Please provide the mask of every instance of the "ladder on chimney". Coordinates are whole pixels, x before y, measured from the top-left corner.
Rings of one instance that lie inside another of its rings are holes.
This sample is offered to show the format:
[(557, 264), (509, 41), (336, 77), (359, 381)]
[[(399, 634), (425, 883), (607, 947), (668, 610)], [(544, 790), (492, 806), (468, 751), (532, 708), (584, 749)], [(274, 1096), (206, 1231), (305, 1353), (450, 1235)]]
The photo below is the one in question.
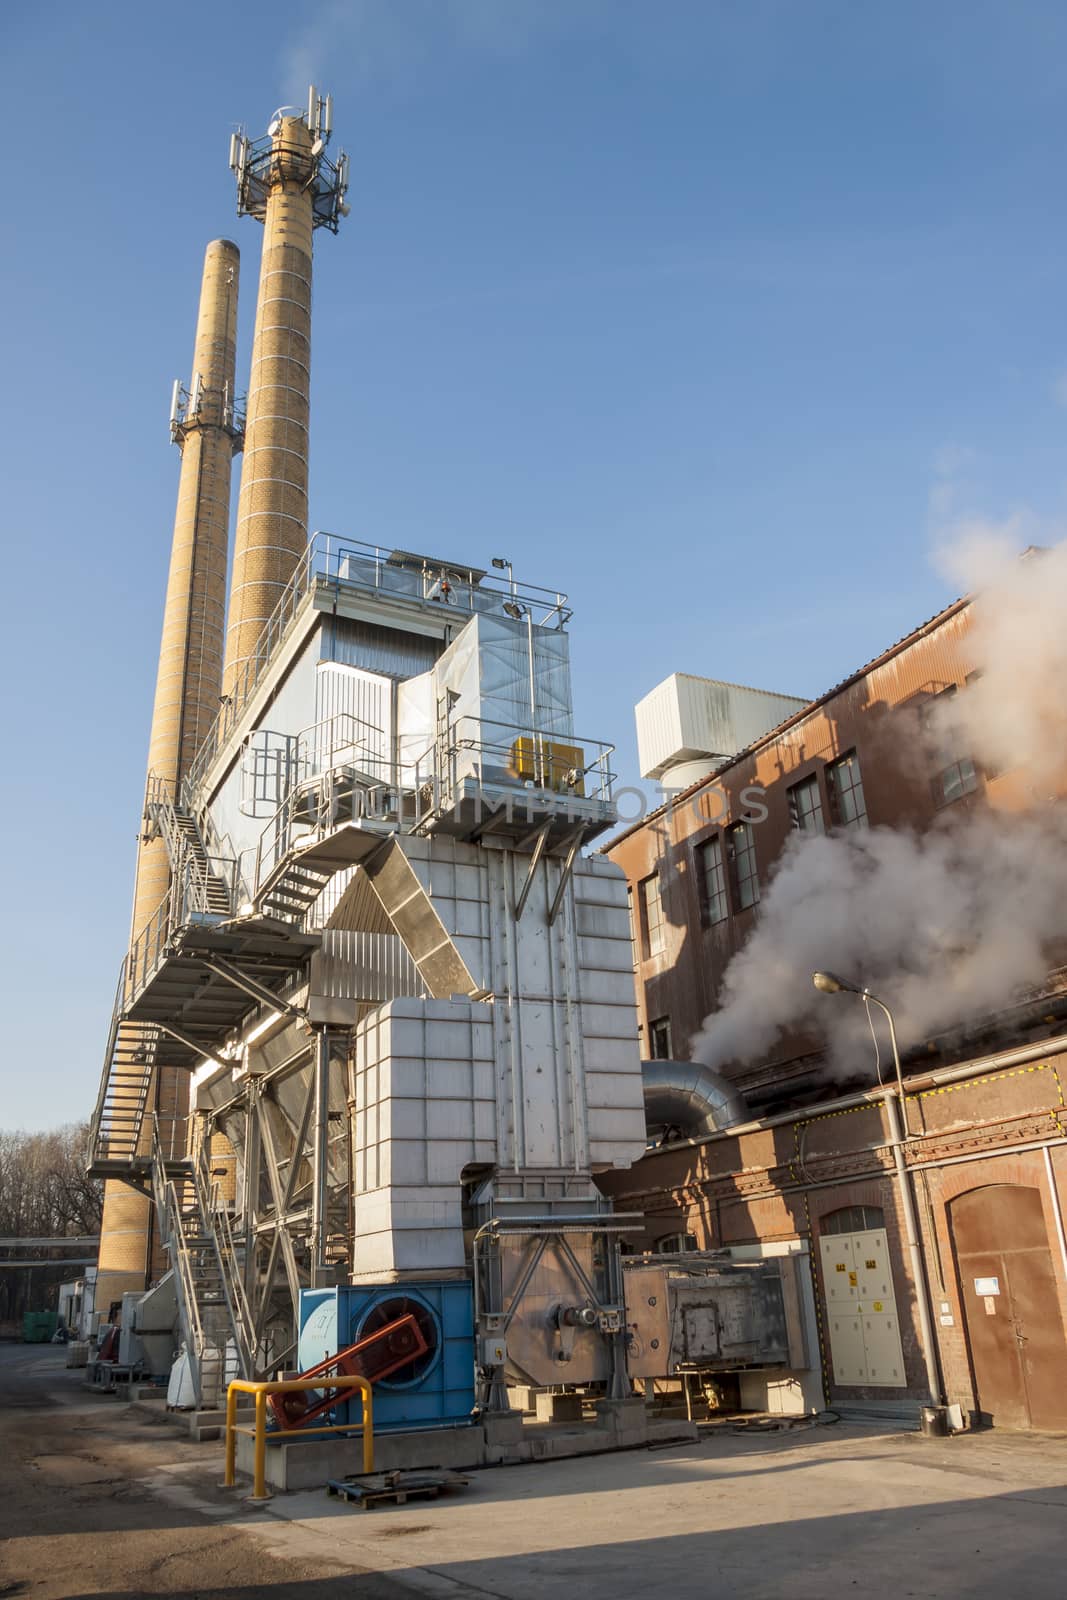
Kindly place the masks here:
[(162, 1148), (157, 1122), (153, 1125), (152, 1188), (160, 1234), (175, 1273), (180, 1325), (190, 1363), (198, 1405), (206, 1410), (223, 1404), (228, 1383), (237, 1377), (250, 1378), (254, 1373), (254, 1326), (243, 1283), (243, 1258), (234, 1243), (229, 1216), (216, 1185), (212, 1184), (203, 1145), (195, 1158), (176, 1162), (168, 1160)]

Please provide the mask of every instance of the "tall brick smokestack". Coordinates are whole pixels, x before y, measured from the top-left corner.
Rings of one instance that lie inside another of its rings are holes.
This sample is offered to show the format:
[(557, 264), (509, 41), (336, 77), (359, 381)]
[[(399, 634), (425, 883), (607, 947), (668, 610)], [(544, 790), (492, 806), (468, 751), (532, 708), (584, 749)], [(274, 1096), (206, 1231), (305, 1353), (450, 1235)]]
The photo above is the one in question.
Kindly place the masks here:
[[(232, 460), (241, 438), (234, 414), (236, 328), (240, 258), (236, 244), (224, 239), (209, 243), (205, 256), (190, 384), (185, 391), (176, 386), (170, 429), (181, 450), (181, 467), (149, 745), (148, 772), (176, 794), (182, 777), (217, 713), (221, 689)], [(120, 1182), (107, 1181), (101, 1230), (97, 1305), (104, 1310), (125, 1291), (144, 1288), (151, 1269), (151, 1207), (145, 1196)], [(171, 869), (162, 837), (145, 835), (138, 852), (131, 929), (134, 940), (142, 933), (168, 892)], [(188, 1090), (186, 1075), (160, 1068), (154, 1085), (153, 1102), (165, 1122), (184, 1117)], [(123, 1045), (135, 1053), (142, 1035), (136, 1023), (121, 1026)]]
[(335, 166), (323, 155), (330, 132), (330, 102), (311, 90), (307, 115), (287, 108), (275, 114), (266, 140), (252, 144), (238, 136), (230, 158), (237, 175), (239, 209), (264, 221), (264, 236), (248, 393), (245, 450), (238, 506), (225, 655), (223, 694), (239, 704), (255, 671), (259, 637), (306, 548), (308, 536), (308, 433), (309, 427), (313, 232), (320, 225), (335, 231), (344, 207), (347, 161), (342, 152)]

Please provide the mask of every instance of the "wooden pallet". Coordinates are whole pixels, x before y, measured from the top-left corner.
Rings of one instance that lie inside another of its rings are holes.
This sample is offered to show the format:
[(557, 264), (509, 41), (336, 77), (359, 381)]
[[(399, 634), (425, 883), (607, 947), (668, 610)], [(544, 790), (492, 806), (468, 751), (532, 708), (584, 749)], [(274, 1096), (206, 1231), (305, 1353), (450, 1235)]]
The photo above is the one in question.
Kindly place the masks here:
[(403, 1505), (410, 1498), (436, 1499), (440, 1494), (456, 1491), (467, 1487), (471, 1480), (465, 1476), (455, 1472), (432, 1469), (423, 1471), (397, 1471), (358, 1475), (349, 1475), (341, 1479), (328, 1480), (327, 1495), (339, 1497), (364, 1509), (370, 1509), (388, 1503)]

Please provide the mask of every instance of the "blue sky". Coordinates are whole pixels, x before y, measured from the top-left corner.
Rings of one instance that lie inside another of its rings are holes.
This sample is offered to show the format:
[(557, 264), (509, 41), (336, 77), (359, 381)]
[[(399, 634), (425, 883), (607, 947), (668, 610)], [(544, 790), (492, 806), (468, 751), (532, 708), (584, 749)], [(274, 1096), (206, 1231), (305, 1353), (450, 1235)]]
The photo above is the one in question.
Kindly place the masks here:
[(623, 775), (634, 775), (633, 702), (672, 670), (685, 670), (805, 695), (821, 691), (952, 598), (928, 555), (946, 516), (1010, 517), (1041, 538), (1057, 528), (1064, 510), (1067, 9), (1058, 3), (767, 0), (343, 0), (319, 6), (57, 4), (3, 9), (0, 25), (10, 160), (1, 231), (6, 373), (0, 399), (6, 600), (2, 638), (5, 735), (4, 1126), (45, 1126), (90, 1112), (123, 948), (178, 463), (165, 428), (171, 380), (188, 369), (203, 245), (223, 233), (243, 248), (242, 364), (246, 367), (258, 263), (259, 226), (235, 218), (226, 144), (234, 123), (261, 134), (276, 104), (304, 99), (309, 75), (334, 94), (336, 138), (352, 155), (351, 215), (338, 238), (319, 237), (316, 272), (311, 521), (354, 536), (481, 561), (509, 555), (521, 577), (570, 591), (578, 731), (618, 742)]

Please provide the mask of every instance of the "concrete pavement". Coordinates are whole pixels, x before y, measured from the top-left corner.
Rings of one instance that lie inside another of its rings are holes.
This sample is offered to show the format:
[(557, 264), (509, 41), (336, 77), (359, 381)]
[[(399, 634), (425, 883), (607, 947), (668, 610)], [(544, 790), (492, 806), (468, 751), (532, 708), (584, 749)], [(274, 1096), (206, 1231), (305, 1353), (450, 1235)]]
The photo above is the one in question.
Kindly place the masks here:
[(820, 1600), (839, 1593), (949, 1600), (1061, 1600), (1067, 1588), (1067, 1439), (984, 1434), (942, 1441), (841, 1425), (782, 1434), (716, 1437), (700, 1445), (481, 1471), (463, 1496), (366, 1513), (312, 1493), (279, 1497), (270, 1506), (257, 1535), (290, 1555), (315, 1548), (433, 1596), (492, 1596), (504, 1600), (544, 1600), (545, 1593), (594, 1600), (644, 1593), (696, 1600), (715, 1595), (761, 1600)]

